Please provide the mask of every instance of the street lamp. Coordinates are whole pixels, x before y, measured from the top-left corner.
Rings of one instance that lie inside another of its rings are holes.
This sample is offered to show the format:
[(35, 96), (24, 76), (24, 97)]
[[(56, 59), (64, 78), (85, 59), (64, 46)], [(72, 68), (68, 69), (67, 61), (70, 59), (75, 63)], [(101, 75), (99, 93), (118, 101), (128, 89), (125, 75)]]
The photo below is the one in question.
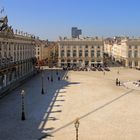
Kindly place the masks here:
[(74, 124), (75, 124), (76, 132), (76, 140), (78, 140), (78, 130), (79, 126), (80, 122), (79, 124), (79, 119), (77, 118)]
[(24, 122), (25, 118), (25, 115), (24, 102), (25, 91), (23, 89), (21, 93), (22, 101), (21, 99), (22, 103), (22, 109), (21, 120), (23, 120)]
[(41, 94), (44, 94), (43, 81), (44, 81), (43, 68), (42, 69), (42, 73), (41, 77), (42, 81), (42, 87)]

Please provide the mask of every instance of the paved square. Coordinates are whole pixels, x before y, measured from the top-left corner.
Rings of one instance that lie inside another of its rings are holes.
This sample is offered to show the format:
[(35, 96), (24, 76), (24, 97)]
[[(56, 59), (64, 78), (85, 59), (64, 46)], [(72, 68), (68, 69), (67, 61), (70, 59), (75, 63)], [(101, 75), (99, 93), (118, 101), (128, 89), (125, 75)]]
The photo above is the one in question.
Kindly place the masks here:
[[(47, 76), (51, 76), (50, 72), (47, 69), (44, 73), (44, 88), (46, 92), (44, 95), (41, 95), (41, 75), (36, 76), (28, 82), (20, 87), (4, 98), (0, 100), (0, 140), (36, 140), (40, 138), (44, 140), (75, 140), (75, 131), (74, 122), (76, 118), (79, 118), (80, 123), (79, 128), (79, 140), (140, 140), (140, 110), (139, 112), (140, 104), (140, 91), (127, 88), (123, 84), (123, 82), (138, 80), (140, 80), (140, 71), (134, 70), (133, 69), (119, 68), (119, 74), (117, 72), (118, 68), (111, 68), (111, 72), (105, 72), (104, 76), (104, 73), (100, 71), (88, 71), (90, 72), (82, 71), (79, 72), (75, 71), (71, 71), (67, 73), (63, 71), (59, 72), (59, 76), (63, 77), (63, 80), (59, 81), (57, 80), (57, 76), (55, 70), (53, 73), (54, 82), (48, 81)], [(20, 119), (21, 115), (21, 100), (19, 93), (24, 88), (26, 92), (25, 101), (26, 119), (23, 123)], [(119, 78), (122, 84), (121, 86), (115, 86), (115, 78)], [(69, 76), (68, 80), (65, 79), (66, 74)]]

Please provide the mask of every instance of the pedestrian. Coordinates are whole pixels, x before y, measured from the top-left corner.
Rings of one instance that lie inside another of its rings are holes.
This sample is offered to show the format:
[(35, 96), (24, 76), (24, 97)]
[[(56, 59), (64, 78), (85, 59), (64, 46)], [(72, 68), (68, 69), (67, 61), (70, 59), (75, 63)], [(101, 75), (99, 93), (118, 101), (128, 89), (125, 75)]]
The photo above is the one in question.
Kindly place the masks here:
[(56, 75), (58, 75), (58, 71), (57, 70)]
[(105, 76), (105, 71), (103, 73)]
[(116, 86), (118, 86), (118, 78), (116, 78)]
[(66, 80), (68, 80), (68, 76), (66, 76)]
[(53, 82), (53, 77), (51, 75), (51, 82)]
[(118, 85), (120, 86), (120, 81), (118, 81)]
[(47, 78), (49, 82), (50, 77), (49, 79), (49, 76)]
[(60, 76), (58, 76), (58, 81), (60, 81)]

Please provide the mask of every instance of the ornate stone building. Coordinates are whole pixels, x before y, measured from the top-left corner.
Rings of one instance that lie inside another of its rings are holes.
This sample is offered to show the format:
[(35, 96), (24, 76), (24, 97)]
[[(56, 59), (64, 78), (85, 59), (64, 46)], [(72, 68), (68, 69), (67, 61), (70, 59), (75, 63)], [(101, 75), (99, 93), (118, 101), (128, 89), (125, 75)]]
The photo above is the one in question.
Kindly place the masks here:
[(7, 91), (10, 87), (13, 87), (18, 85), (21, 81), (34, 74), (35, 70), (35, 65), (36, 61), (35, 56), (35, 40), (33, 37), (29, 37), (27, 36), (14, 34), (13, 30), (12, 28), (8, 26), (8, 18), (6, 17), (2, 18), (0, 18), (0, 93)]
[(58, 63), (59, 67), (68, 66), (68, 67), (71, 66), (83, 67), (88, 66), (96, 66), (103, 65), (103, 49), (104, 43), (103, 45), (103, 40), (96, 37), (97, 38), (79, 38), (71, 39), (63, 38), (65, 39), (60, 38), (60, 40), (58, 42)]
[(105, 52), (110, 56), (111, 56), (112, 59), (121, 63), (123, 66), (135, 68), (140, 68), (140, 39), (124, 37), (121, 37), (121, 39), (120, 37), (118, 41), (118, 39), (114, 39), (113, 43), (110, 44), (110, 42), (106, 41), (105, 40), (105, 44), (104, 44), (107, 51)]

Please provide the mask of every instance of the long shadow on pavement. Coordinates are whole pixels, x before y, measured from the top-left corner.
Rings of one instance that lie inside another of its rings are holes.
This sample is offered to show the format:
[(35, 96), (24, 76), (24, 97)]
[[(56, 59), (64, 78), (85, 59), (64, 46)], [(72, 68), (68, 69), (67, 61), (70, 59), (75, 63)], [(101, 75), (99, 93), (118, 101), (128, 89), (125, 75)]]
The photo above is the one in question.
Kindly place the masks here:
[[(46, 70), (43, 72), (44, 78), (44, 87), (45, 93), (43, 96), (41, 93), (41, 74), (37, 75), (20, 87), (16, 89), (7, 96), (0, 100), (0, 140), (35, 140), (40, 137), (41, 139), (43, 134), (43, 136), (48, 136), (52, 136), (47, 133), (47, 132), (54, 129), (56, 127), (54, 126), (50, 128), (45, 128), (47, 121), (51, 120), (54, 121), (58, 119), (54, 117), (49, 117), (51, 113), (61, 113), (62, 110), (59, 108), (63, 105), (62, 103), (66, 100), (65, 97), (65, 91), (63, 91), (66, 87), (72, 84), (80, 84), (77, 82), (73, 83), (65, 80), (66, 74), (67, 76), (67, 71), (61, 71), (60, 69), (57, 76), (56, 71), (51, 72), (51, 71)], [(24, 89), (26, 93), (25, 98), (25, 113), (26, 119), (25, 121), (21, 121), (21, 97), (20, 93), (22, 89)], [(47, 77), (53, 77), (53, 81), (54, 82), (48, 81)], [(61, 78), (60, 82), (59, 80), (58, 82), (58, 74)], [(52, 108), (54, 108), (57, 110), (52, 110)]]
[[(95, 109), (90, 111), (90, 112), (87, 113), (82, 116), (81, 116), (77, 119), (81, 120), (86, 117), (102, 109), (115, 102), (116, 101), (117, 101), (127, 95), (133, 92), (135, 90), (132, 89), (130, 90), (115, 98), (111, 100), (100, 106)], [(37, 140), (41, 140), (43, 138), (47, 138), (49, 136), (53, 136), (53, 134), (71, 125), (75, 123), (75, 120), (74, 120), (70, 122), (69, 122), (61, 127), (54, 130), (54, 132), (52, 129), (51, 133), (48, 134), (50, 135), (44, 135), (40, 138)]]

